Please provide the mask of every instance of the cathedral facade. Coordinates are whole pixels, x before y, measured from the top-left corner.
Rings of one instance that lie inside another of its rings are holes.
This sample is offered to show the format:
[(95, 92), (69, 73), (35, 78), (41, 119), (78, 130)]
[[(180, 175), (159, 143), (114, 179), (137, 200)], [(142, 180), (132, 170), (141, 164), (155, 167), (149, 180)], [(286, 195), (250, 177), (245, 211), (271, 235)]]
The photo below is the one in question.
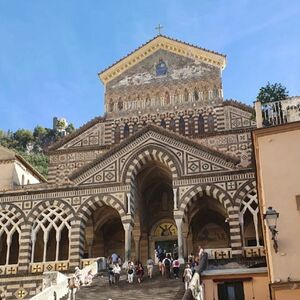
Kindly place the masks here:
[(237, 101), (223, 99), (222, 72), (226, 65), (226, 56), (164, 36), (159, 35), (100, 73), (99, 77), (105, 87), (105, 113), (103, 117), (97, 117), (50, 147), (48, 152), (50, 164), (48, 182), (1, 192), (0, 197), (0, 281), (2, 292), (8, 299), (29, 298), (40, 290), (42, 272), (54, 270), (64, 272), (72, 271), (76, 266), (89, 263), (98, 257), (106, 257), (115, 252), (125, 260), (131, 259), (145, 261), (150, 257), (154, 258), (158, 245), (169, 253), (176, 253), (182, 262), (191, 253), (196, 253), (199, 245), (206, 249), (211, 264), (217, 268), (229, 262), (245, 266), (254, 266), (265, 256), (257, 201), (256, 182), (252, 153), (251, 132), (255, 126), (252, 108)]

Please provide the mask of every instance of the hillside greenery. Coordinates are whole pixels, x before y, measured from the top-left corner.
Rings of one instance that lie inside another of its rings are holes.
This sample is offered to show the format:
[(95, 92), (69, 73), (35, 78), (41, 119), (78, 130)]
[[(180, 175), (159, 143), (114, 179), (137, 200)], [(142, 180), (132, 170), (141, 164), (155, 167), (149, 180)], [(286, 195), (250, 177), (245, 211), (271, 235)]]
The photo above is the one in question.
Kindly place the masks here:
[[(41, 173), (45, 177), (47, 178), (48, 172), (48, 165), (49, 163), (48, 158), (45, 154), (47, 147), (58, 140), (64, 135), (62, 131), (47, 128), (40, 126), (36, 126), (33, 131), (26, 129), (19, 129), (15, 132), (11, 131), (6, 131), (0, 130), (0, 145), (13, 150), (19, 154)], [(66, 134), (70, 134), (75, 130), (74, 125), (71, 123), (65, 128)]]

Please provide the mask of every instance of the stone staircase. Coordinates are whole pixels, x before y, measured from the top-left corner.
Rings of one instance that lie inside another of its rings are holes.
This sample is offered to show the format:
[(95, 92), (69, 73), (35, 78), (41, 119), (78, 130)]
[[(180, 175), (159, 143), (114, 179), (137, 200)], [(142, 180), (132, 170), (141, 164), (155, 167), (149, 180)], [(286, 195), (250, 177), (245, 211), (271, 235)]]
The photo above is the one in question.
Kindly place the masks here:
[[(106, 274), (102, 274), (94, 278), (92, 285), (87, 287), (83, 287), (76, 293), (75, 300), (117, 300), (121, 299), (128, 300), (172, 300), (182, 300), (184, 293), (184, 285), (180, 277), (179, 279), (167, 279), (156, 272), (151, 280), (146, 275), (140, 284), (135, 280), (133, 284), (129, 284), (126, 280), (127, 279), (126, 274), (122, 274), (118, 286), (109, 286)], [(67, 300), (67, 296), (62, 299)]]

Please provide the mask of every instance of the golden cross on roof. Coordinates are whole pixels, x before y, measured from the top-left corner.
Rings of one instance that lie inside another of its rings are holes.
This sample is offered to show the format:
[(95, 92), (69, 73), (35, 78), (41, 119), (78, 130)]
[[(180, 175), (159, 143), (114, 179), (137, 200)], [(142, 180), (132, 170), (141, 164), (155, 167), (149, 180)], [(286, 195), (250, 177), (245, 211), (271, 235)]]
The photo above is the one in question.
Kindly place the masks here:
[(158, 35), (162, 34), (161, 33), (161, 29), (163, 28), (163, 25), (162, 27), (159, 23), (157, 27), (154, 28), (158, 31)]

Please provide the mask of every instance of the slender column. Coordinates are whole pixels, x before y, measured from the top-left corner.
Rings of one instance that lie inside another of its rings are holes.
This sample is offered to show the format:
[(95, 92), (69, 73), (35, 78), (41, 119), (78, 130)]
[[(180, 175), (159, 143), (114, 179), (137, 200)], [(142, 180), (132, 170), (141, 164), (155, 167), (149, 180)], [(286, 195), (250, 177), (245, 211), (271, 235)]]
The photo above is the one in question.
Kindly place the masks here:
[(178, 257), (179, 261), (183, 263), (184, 262), (183, 255), (183, 247), (182, 230), (182, 219), (175, 219), (176, 224), (177, 228), (178, 242)]
[(125, 262), (129, 262), (127, 261), (131, 259), (131, 241), (132, 225), (129, 223), (123, 223), (123, 225), (125, 232)]
[(10, 264), (9, 263), (10, 250), (11, 242), (11, 236), (9, 233), (7, 236), (7, 246), (6, 261), (6, 265)]
[(59, 252), (60, 236), (60, 231), (57, 231), (56, 236), (56, 255), (55, 260), (58, 261), (59, 259)]
[(178, 209), (177, 194), (177, 188), (173, 188), (173, 192), (174, 206), (174, 210), (177, 210)]
[(260, 246), (259, 236), (258, 227), (258, 218), (257, 213), (254, 213), (253, 216), (253, 220), (255, 229), (256, 239), (256, 245), (259, 246)]
[(46, 232), (48, 231), (44, 232), (44, 242), (43, 257), (43, 262), (46, 262), (46, 256), (47, 248), (48, 236), (48, 232)]
[(131, 212), (131, 194), (129, 193), (127, 193), (127, 214), (130, 214)]
[(32, 235), (32, 240), (31, 238), (32, 246), (31, 259), (31, 263), (35, 262), (34, 261), (35, 250), (36, 240), (36, 235), (35, 231)]

